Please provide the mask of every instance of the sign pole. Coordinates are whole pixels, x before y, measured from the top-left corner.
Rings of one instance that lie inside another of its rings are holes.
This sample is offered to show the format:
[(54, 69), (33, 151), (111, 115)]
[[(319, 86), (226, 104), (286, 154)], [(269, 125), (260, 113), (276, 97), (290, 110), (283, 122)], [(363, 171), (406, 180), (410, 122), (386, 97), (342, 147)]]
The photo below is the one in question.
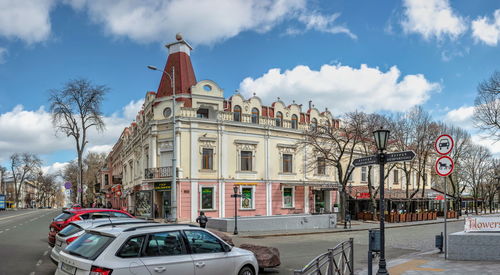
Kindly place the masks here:
[(444, 181), (444, 193), (445, 191), (444, 200), (444, 245), (443, 243), (445, 255), (445, 261), (447, 258), (447, 190), (446, 177), (443, 177)]

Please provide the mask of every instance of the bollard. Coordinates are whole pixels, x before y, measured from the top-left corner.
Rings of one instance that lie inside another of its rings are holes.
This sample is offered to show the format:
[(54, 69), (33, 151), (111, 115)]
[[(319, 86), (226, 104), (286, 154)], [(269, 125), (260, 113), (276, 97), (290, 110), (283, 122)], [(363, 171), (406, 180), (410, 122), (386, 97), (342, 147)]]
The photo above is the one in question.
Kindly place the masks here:
[(439, 249), (440, 249), (440, 253), (443, 253), (443, 233), (442, 231), (440, 235), (435, 235), (435, 247)]

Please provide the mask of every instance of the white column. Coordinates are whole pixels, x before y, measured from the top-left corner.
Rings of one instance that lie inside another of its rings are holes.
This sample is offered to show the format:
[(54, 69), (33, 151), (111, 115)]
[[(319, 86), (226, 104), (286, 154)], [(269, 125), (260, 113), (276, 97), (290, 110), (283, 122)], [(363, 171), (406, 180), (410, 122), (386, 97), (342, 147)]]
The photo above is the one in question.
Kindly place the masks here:
[(309, 196), (309, 186), (304, 186), (304, 212), (306, 213), (310, 213)]
[(271, 216), (272, 214), (272, 185), (270, 182), (266, 182), (266, 199), (267, 197), (266, 204), (266, 214), (267, 216)]
[(220, 181), (219, 181), (218, 185), (219, 191), (219, 217), (222, 218), (225, 216), (225, 193), (224, 182)]
[(159, 154), (157, 147), (157, 136), (155, 135), (154, 134), (151, 138), (151, 147), (150, 145), (151, 150), (150, 154), (151, 158), (150, 162), (151, 166), (149, 167), (156, 168), (157, 166), (157, 161)]
[(191, 184), (191, 221), (194, 222), (195, 222), (197, 217), (198, 217), (198, 196), (199, 198), (198, 182), (196, 181), (192, 181)]

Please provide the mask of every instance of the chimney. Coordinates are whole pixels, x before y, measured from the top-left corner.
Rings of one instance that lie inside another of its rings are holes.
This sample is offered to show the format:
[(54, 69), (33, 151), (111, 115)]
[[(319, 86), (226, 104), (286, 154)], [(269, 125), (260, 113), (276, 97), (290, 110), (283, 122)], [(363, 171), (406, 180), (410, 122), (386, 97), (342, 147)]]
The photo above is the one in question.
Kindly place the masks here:
[(312, 100), (309, 100), (309, 109), (312, 109)]

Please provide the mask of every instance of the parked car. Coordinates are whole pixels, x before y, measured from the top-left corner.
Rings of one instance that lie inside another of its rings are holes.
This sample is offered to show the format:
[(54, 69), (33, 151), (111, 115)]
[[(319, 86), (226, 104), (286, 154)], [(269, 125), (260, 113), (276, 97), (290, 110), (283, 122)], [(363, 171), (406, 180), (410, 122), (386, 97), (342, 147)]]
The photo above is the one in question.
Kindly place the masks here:
[(202, 274), (207, 275), (253, 275), (258, 274), (258, 265), (255, 255), (250, 251), (231, 246), (207, 230), (192, 225), (172, 224), (150, 224), (144, 225), (126, 224), (128, 225), (106, 226), (89, 230), (84, 234), (60, 252), (60, 262), (55, 275), (80, 274), (104, 275), (109, 274), (117, 275), (132, 274), (157, 274), (166, 271), (165, 274), (186, 275)]
[(133, 224), (144, 223), (154, 223), (154, 221), (150, 221), (141, 219), (129, 218), (111, 218), (107, 219), (103, 218), (104, 219), (89, 220), (75, 221), (70, 223), (63, 229), (56, 234), (55, 241), (55, 246), (52, 248), (50, 256), (53, 262), (57, 265), (59, 261), (59, 255), (60, 251), (64, 249), (68, 245), (79, 237), (85, 233), (85, 230), (102, 227), (109, 225)]
[(55, 235), (72, 221), (84, 220), (92, 218), (106, 217), (110, 217), (119, 218), (133, 218), (135, 217), (125, 211), (110, 209), (100, 209), (96, 208), (84, 209), (72, 209), (74, 208), (64, 211), (56, 217), (53, 220), (49, 226), (48, 243), (52, 248), (55, 243)]

